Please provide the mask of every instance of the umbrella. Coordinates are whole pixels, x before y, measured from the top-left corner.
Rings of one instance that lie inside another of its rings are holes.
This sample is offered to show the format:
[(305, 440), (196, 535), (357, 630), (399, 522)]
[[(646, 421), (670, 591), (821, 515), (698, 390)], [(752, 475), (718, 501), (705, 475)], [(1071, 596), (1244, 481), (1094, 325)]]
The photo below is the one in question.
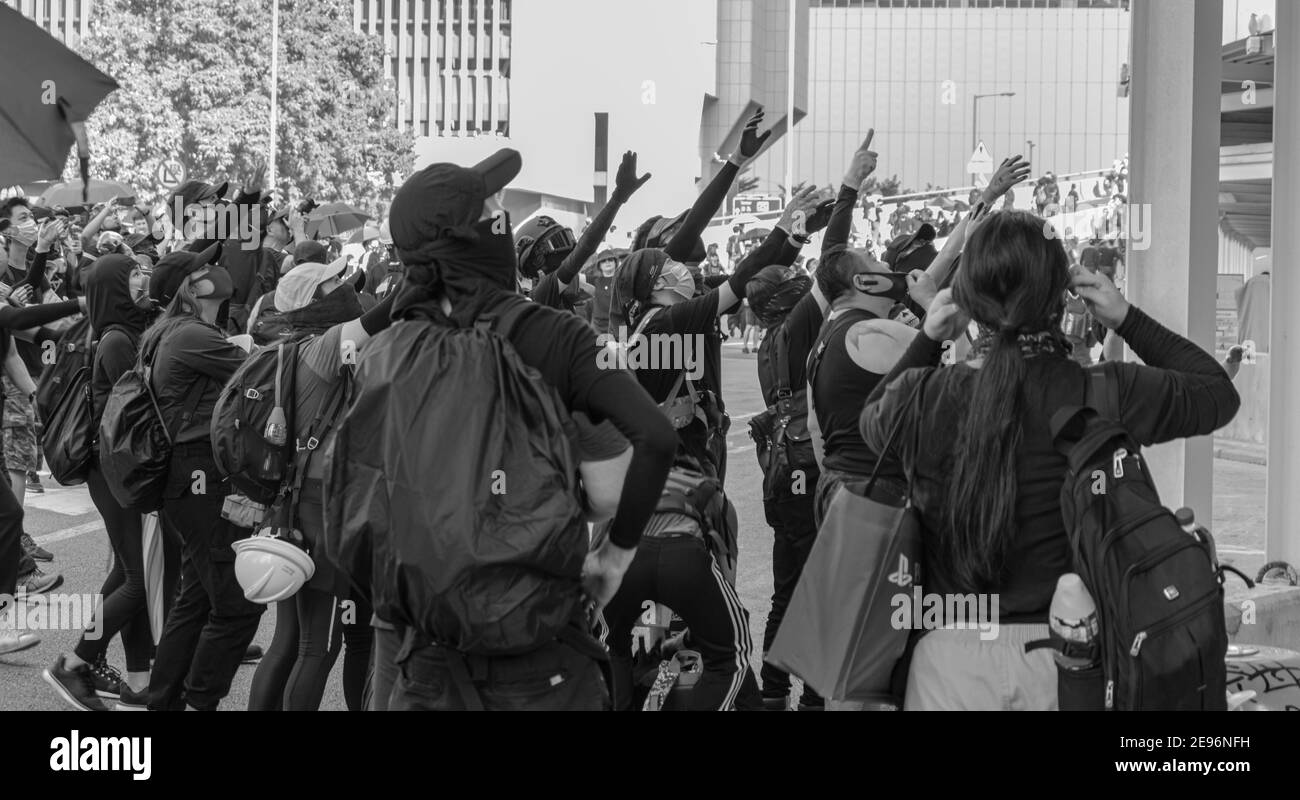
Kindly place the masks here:
[(750, 225), (759, 224), (760, 222), (759, 218), (752, 214), (740, 214), (731, 220), (731, 225)]
[(106, 202), (113, 197), (130, 197), (136, 194), (135, 190), (117, 182), (94, 179), (90, 179), (88, 189), (84, 187), (83, 181), (79, 179), (52, 185), (40, 195), (40, 204), (47, 207), (60, 206), (69, 206), (81, 204)]
[(84, 123), (97, 105), (111, 92), (119, 88), (115, 81), (94, 67), (37, 25), (6, 5), (0, 5), (0, 73), (6, 77), (0, 83), (0, 187), (40, 179), (58, 178), (62, 173), (70, 147), (76, 142), (83, 181), (88, 179), (89, 152)]
[(350, 243), (363, 243), (370, 240), (378, 239), (380, 235), (378, 226), (366, 224), (346, 240)]
[(306, 222), (305, 232), (309, 237), (334, 236), (363, 227), (372, 217), (341, 202), (323, 204), (310, 214)]
[(771, 230), (767, 228), (753, 228), (746, 231), (741, 235), (741, 241), (756, 240), (761, 240), (766, 238), (771, 232)]
[(156, 511), (143, 516), (143, 566), (146, 595), (146, 610), (155, 646), (161, 637), (165, 623), (165, 572), (163, 538), (166, 534), (161, 527), (159, 517)]

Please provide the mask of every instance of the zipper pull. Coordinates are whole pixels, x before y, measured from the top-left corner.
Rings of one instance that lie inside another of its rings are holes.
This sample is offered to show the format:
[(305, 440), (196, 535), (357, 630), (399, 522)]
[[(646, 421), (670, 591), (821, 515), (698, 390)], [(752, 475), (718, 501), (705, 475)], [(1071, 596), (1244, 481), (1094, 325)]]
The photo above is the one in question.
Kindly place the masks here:
[(1105, 706), (1106, 710), (1112, 710), (1113, 706), (1114, 684), (1114, 680), (1108, 680), (1106, 685), (1105, 702)]
[(1114, 452), (1113, 457), (1113, 476), (1117, 479), (1124, 477), (1123, 463), (1123, 459), (1128, 456), (1127, 449), (1121, 448)]
[(1138, 657), (1142, 644), (1147, 637), (1146, 631), (1137, 633), (1130, 651), (1130, 655), (1134, 657)]

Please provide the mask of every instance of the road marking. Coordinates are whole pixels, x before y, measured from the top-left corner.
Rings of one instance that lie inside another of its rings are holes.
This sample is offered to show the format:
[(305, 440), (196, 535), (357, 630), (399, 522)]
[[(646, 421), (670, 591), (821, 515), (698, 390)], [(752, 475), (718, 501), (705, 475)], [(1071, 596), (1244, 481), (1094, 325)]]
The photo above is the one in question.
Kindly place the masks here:
[(102, 519), (63, 529), (47, 534), (32, 537), (37, 544), (44, 545), (73, 538), (86, 534), (105, 530)]
[(51, 490), (43, 494), (34, 494), (26, 496), (26, 504), (30, 507), (44, 511), (72, 516), (80, 516), (97, 510), (86, 489), (74, 490)]
[(1227, 547), (1216, 547), (1216, 551), (1219, 553), (1224, 553), (1240, 555), (1264, 555), (1266, 551), (1254, 549), (1247, 549)]

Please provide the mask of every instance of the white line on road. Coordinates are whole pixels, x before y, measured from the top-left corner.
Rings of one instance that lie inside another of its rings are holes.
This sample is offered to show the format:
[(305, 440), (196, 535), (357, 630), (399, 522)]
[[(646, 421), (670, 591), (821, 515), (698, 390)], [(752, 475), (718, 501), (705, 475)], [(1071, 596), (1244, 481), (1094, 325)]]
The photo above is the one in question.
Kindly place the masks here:
[(1224, 553), (1242, 555), (1265, 555), (1265, 550), (1233, 548), (1231, 547), (1217, 547), (1215, 548), (1218, 553)]
[(102, 519), (59, 530), (51, 533), (33, 537), (34, 541), (41, 546), (77, 537), (86, 534), (105, 530)]

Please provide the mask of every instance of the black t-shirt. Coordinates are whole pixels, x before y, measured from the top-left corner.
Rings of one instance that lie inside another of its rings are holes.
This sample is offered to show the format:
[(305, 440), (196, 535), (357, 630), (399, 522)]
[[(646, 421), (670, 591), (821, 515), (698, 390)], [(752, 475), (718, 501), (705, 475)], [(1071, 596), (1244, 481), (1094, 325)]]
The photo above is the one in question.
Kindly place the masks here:
[[(849, 353), (847, 339), (854, 324), (878, 318), (873, 314), (862, 309), (850, 308), (828, 321), (813, 355), (824, 345), (815, 375), (810, 374), (812, 393), (811, 403), (815, 411), (824, 447), (823, 467), (860, 476), (870, 475), (876, 464), (876, 456), (866, 445), (859, 430), (860, 416), (866, 400), (884, 375), (866, 370), (857, 364)], [(880, 475), (891, 478), (902, 478), (902, 472), (882, 470)]]

